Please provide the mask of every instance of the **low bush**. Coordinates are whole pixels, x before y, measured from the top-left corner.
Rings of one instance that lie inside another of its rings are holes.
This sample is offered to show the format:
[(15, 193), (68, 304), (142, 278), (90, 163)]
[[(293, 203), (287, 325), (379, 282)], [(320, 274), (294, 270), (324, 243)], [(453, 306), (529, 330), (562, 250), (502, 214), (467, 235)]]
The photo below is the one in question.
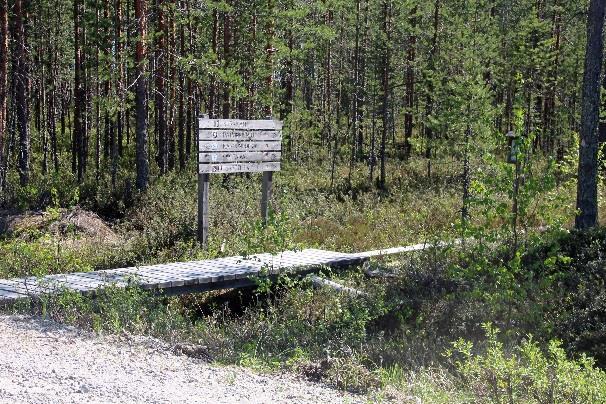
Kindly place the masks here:
[(596, 367), (594, 360), (583, 355), (578, 359), (568, 359), (565, 351), (558, 340), (550, 341), (544, 352), (532, 338), (528, 338), (508, 351), (498, 339), (498, 331), (487, 323), (484, 327), (487, 335), (486, 347), (482, 353), (473, 353), (474, 344), (468, 341), (458, 340), (447, 353), (461, 382), (461, 388), (469, 392), (471, 401), (479, 403), (606, 403), (606, 372)]

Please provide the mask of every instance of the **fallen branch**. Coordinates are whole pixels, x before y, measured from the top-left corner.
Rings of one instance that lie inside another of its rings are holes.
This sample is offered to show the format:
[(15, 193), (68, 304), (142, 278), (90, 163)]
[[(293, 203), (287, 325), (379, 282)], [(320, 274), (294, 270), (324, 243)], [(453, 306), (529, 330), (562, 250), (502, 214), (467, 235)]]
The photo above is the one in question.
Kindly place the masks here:
[(368, 296), (368, 293), (349, 287), (345, 286), (333, 281), (326, 279), (320, 277), (312, 274), (309, 278), (314, 286), (319, 287), (327, 287), (335, 290), (339, 292), (357, 296)]

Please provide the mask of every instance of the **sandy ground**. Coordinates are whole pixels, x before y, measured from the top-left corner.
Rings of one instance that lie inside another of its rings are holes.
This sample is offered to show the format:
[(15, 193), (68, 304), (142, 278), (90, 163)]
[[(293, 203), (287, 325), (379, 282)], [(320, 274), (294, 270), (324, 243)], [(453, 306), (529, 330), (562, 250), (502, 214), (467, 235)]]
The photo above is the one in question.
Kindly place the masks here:
[(132, 403), (136, 402), (155, 403), (174, 403), (178, 402), (199, 403), (274, 403), (278, 402), (297, 403), (348, 403), (365, 402), (364, 398), (333, 390), (324, 386), (300, 380), (291, 375), (258, 375), (247, 369), (235, 367), (218, 367), (188, 356), (174, 354), (162, 343), (151, 338), (135, 337), (100, 336), (38, 318), (18, 316), (0, 316), (0, 403)]

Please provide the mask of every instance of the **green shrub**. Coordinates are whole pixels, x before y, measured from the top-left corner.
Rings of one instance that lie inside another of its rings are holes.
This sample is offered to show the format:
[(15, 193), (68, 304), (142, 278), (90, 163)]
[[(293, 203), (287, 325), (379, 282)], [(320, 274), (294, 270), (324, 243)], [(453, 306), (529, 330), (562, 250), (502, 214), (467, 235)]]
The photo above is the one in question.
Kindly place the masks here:
[(507, 403), (601, 403), (606, 402), (606, 372), (596, 367), (594, 360), (582, 354), (578, 360), (568, 358), (559, 341), (554, 340), (549, 343), (545, 353), (541, 350), (536, 342), (529, 338), (509, 353), (505, 349), (503, 344), (497, 340), (497, 330), (487, 323), (485, 327), (487, 338), (485, 353), (473, 353), (474, 343), (459, 339), (447, 353), (461, 379), (461, 388), (469, 391), (474, 402)]
[(529, 300), (541, 305), (544, 312), (541, 322), (545, 324), (545, 333), (562, 340), (566, 349), (572, 352), (583, 352), (595, 358), (600, 367), (606, 366), (606, 272), (606, 228), (597, 228), (590, 231), (580, 232), (576, 231), (561, 233), (547, 239), (526, 254), (522, 259), (525, 276), (530, 279), (535, 287), (529, 290)]
[(69, 272), (78, 272), (91, 270), (91, 264), (80, 254), (76, 251), (70, 250), (62, 250), (58, 241), (52, 240), (47, 237), (43, 237), (43, 239), (33, 242), (24, 241), (20, 239), (15, 239), (4, 242), (0, 242), (0, 256), (4, 258), (0, 262), (0, 277), (5, 278), (31, 276), (41, 276), (49, 274)]
[(187, 318), (183, 316), (175, 304), (176, 300), (153, 294), (136, 286), (120, 287), (113, 286), (98, 291), (92, 296), (87, 296), (75, 291), (67, 290), (51, 295), (42, 295), (39, 299), (31, 301), (28, 305), (18, 305), (19, 312), (32, 312), (47, 316), (57, 321), (100, 332), (143, 334), (154, 336), (172, 342), (176, 339), (184, 338), (184, 334), (193, 329), (192, 324)]

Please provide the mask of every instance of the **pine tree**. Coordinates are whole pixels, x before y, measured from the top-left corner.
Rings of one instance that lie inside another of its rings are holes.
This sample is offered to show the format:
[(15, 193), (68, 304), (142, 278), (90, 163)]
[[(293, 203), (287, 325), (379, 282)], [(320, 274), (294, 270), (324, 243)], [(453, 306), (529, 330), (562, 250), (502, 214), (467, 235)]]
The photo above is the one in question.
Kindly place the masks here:
[(146, 58), (147, 12), (145, 0), (135, 0), (135, 16), (137, 27), (137, 39), (135, 59), (136, 69), (135, 103), (136, 121), (136, 166), (137, 170), (136, 185), (139, 190), (144, 190), (148, 187), (149, 175), (148, 150), (147, 117), (147, 91), (146, 68)]
[(597, 166), (598, 146), (597, 131), (599, 116), (600, 82), (600, 76), (602, 71), (603, 51), (603, 30), (606, 5), (606, 0), (590, 0), (587, 21), (587, 39), (582, 96), (581, 124), (579, 154), (577, 198), (577, 207), (579, 213), (575, 221), (576, 228), (581, 229), (589, 228), (597, 225), (598, 217), (597, 194)]
[(7, 123), (8, 78), (8, 62), (9, 58), (8, 35), (8, 0), (0, 0), (0, 196), (3, 192), (6, 172), (5, 151), (5, 144)]

